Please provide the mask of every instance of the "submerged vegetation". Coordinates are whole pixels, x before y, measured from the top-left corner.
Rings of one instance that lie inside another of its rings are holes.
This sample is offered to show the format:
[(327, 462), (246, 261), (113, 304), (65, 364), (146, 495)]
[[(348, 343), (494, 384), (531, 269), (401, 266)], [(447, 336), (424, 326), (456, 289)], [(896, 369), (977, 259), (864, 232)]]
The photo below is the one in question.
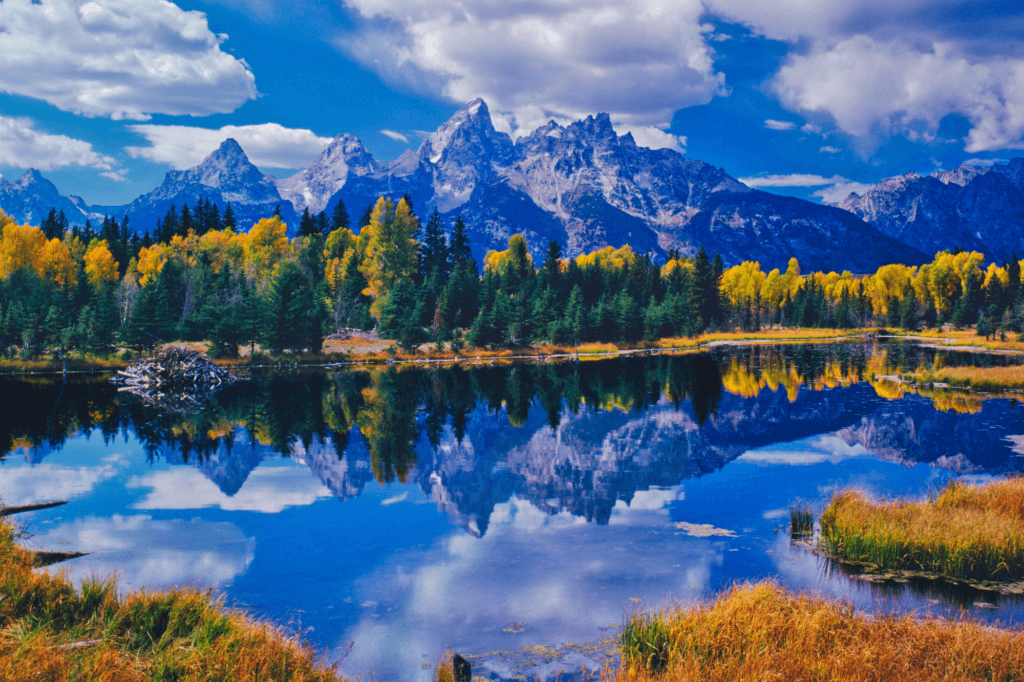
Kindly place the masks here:
[(282, 682), (341, 682), (333, 667), (322, 664), (313, 650), (275, 626), (256, 621), (241, 612), (228, 610), (208, 593), (182, 587), (164, 592), (141, 592), (119, 595), (115, 580), (85, 580), (78, 589), (60, 572), (34, 572), (32, 555), (15, 544), (15, 532), (10, 524), (0, 521), (0, 591), (5, 597), (0, 604), (0, 680), (68, 680), (124, 682), (149, 680), (260, 682), (273, 679)]
[(935, 499), (924, 502), (893, 501), (873, 503), (857, 492), (847, 491), (835, 496), (821, 516), (821, 546), (828, 555), (839, 560), (858, 563), (882, 571), (900, 570), (924, 572), (948, 579), (982, 581), (992, 580), (1011, 581), (1024, 579), (1024, 478), (1016, 477), (979, 486), (970, 486), (954, 481)]
[(1024, 669), (1024, 633), (1005, 631), (972, 623), (894, 615), (869, 617), (856, 613), (849, 605), (791, 593), (769, 582), (735, 587), (708, 605), (674, 609), (664, 613), (633, 615), (623, 630), (623, 666), (611, 676), (614, 682), (666, 681), (721, 682), (736, 680), (840, 680), (847, 682), (879, 682), (902, 679), (928, 682), (944, 680), (999, 682), (1018, 682)]

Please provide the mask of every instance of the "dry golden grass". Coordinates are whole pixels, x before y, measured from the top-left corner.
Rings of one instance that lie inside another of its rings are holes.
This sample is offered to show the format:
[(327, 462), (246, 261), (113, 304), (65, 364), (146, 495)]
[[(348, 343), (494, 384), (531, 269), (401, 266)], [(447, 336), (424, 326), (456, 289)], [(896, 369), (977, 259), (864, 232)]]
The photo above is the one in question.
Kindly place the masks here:
[(848, 605), (802, 595), (792, 595), (772, 583), (735, 587), (709, 605), (686, 609), (678, 607), (666, 613), (631, 618), (625, 630), (642, 620), (662, 622), (647, 630), (651, 640), (639, 646), (663, 650), (665, 655), (636, 656), (624, 648), (621, 669), (603, 675), (605, 682), (731, 682), (744, 681), (943, 682), (1019, 682), (1024, 676), (1024, 635), (970, 623), (927, 618), (885, 616), (870, 618), (857, 613)]
[(960, 387), (967, 387), (979, 390), (993, 390), (1017, 388), (1024, 388), (1024, 366), (986, 367), (945, 367), (933, 371), (920, 373), (918, 380), (932, 383), (941, 382)]
[(935, 501), (923, 502), (891, 501), (873, 504), (858, 492), (846, 491), (835, 496), (821, 516), (821, 546), (830, 555), (841, 560), (863, 563), (884, 570), (905, 570), (920, 571), (960, 580), (1016, 580), (1024, 578), (1024, 478), (1014, 478), (975, 487), (953, 482)]
[[(280, 682), (338, 682), (341, 678), (332, 667), (325, 667), (310, 648), (271, 625), (257, 622), (239, 612), (228, 610), (206, 593), (190, 589), (134, 593), (119, 597), (114, 581), (87, 581), (77, 590), (63, 574), (33, 571), (31, 555), (15, 545), (12, 526), (0, 521), (0, 592), (6, 597), (0, 604), (0, 680), (109, 682), (155, 680), (255, 682), (269, 680)], [(86, 646), (66, 647), (67, 644), (97, 641)]]

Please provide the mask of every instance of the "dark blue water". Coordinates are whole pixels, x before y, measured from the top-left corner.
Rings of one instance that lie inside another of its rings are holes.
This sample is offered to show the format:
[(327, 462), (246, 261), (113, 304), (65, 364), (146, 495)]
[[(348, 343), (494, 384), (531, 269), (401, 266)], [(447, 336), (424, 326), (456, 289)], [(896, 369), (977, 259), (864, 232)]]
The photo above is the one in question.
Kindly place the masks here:
[(737, 581), (771, 579), (793, 588), (845, 599), (862, 609), (964, 616), (1019, 626), (1024, 609), (1010, 598), (920, 585), (874, 585), (851, 578), (788, 539), (788, 507), (802, 501), (820, 508), (834, 491), (853, 486), (877, 496), (923, 497), (955, 476), (976, 482), (1018, 471), (1024, 454), (1024, 410), (1007, 398), (916, 394), (877, 376), (936, 360), (936, 352), (912, 347), (846, 345), (717, 349), (712, 354), (470, 369), (313, 373), (261, 377), (220, 394), (200, 412), (179, 413), (146, 404), (101, 382), (0, 383), (8, 408), (0, 429), (0, 496), (8, 506), (64, 498), (70, 505), (13, 517), (28, 528), (30, 548), (91, 552), (60, 566), (76, 578), (117, 572), (125, 589), (189, 584), (212, 588), (229, 603), (284, 624), (341, 660), (341, 671), (386, 680), (429, 680), (431, 666), (448, 647), (474, 660), (474, 674), (500, 678), (595, 669), (614, 655), (613, 639), (626, 614), (639, 609), (706, 599)]

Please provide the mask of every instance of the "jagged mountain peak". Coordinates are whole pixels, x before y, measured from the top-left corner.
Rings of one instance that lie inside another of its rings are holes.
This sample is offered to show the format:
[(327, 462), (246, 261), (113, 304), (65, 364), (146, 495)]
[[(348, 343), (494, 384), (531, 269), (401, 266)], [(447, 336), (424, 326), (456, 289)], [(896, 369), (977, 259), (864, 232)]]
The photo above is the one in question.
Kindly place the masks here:
[(510, 155), (512, 145), (511, 138), (506, 134), (498, 132), (494, 127), (489, 110), (485, 102), (478, 98), (457, 111), (430, 136), (420, 148), (420, 157), (428, 160), (432, 164), (444, 163), (446, 157), (456, 156), (459, 162), (464, 163), (471, 158), (506, 160)]
[(365, 148), (359, 139), (349, 134), (339, 134), (310, 167), (276, 183), (283, 199), (290, 200), (297, 212), (307, 208), (314, 213), (327, 209), (332, 195), (344, 186), (350, 176), (364, 176), (379, 171), (381, 166)]

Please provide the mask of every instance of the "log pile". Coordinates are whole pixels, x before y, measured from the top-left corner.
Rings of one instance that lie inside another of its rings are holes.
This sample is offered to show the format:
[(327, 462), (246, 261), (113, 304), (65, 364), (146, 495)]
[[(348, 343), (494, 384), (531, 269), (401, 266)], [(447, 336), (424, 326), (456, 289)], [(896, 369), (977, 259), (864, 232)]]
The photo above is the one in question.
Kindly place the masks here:
[(118, 371), (117, 382), (123, 384), (119, 391), (126, 391), (136, 395), (151, 403), (167, 403), (171, 406), (182, 407), (199, 406), (207, 395), (237, 380), (229, 371), (215, 365), (198, 352), (183, 348), (171, 347), (160, 352), (157, 356), (143, 360), (124, 370)]

